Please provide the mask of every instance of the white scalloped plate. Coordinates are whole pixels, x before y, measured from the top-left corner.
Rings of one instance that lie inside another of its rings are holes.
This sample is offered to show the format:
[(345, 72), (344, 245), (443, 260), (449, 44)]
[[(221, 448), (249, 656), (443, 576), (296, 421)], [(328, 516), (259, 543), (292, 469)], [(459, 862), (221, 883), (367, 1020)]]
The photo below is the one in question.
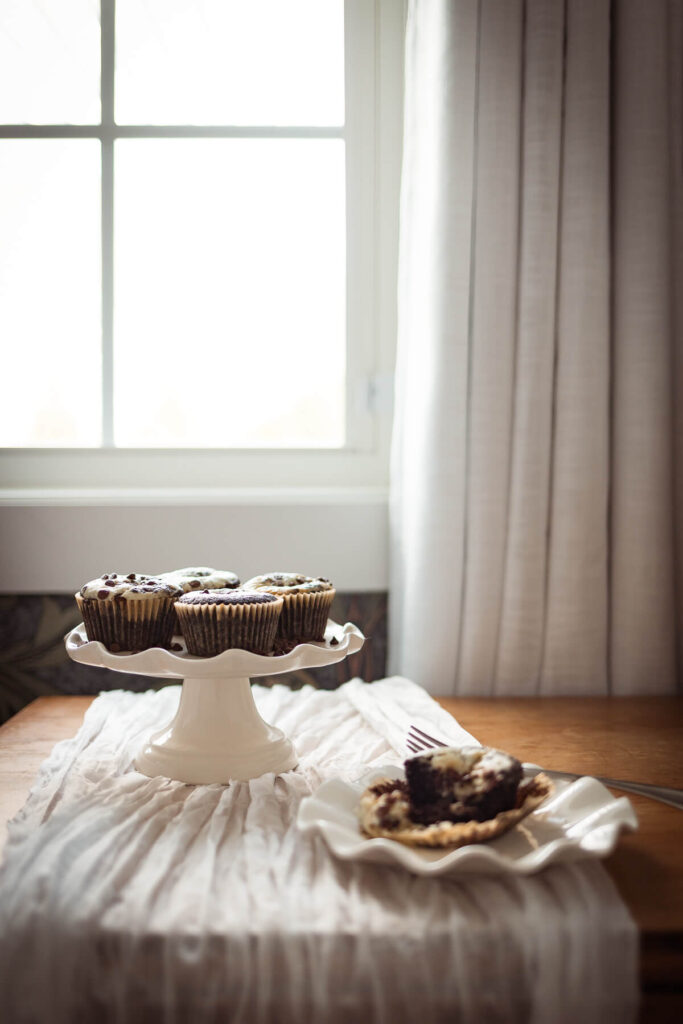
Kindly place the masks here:
[(360, 830), (357, 815), (359, 800), (364, 789), (379, 777), (404, 778), (403, 769), (396, 766), (380, 766), (352, 784), (339, 779), (328, 780), (312, 795), (301, 802), (297, 822), (300, 830), (321, 835), (334, 855), (341, 859), (397, 866), (419, 875), (432, 876), (454, 873), (506, 873), (529, 875), (553, 864), (608, 856), (614, 849), (622, 830), (633, 831), (639, 826), (634, 810), (626, 797), (615, 798), (602, 784), (592, 777), (584, 777), (572, 783), (556, 782), (554, 795), (509, 832), (487, 843), (473, 844), (455, 849), (432, 850), (409, 847), (388, 839), (365, 837)]
[(182, 651), (176, 652), (157, 647), (138, 652), (112, 653), (100, 641), (89, 641), (83, 622), (75, 627), (65, 638), (66, 651), (74, 661), (119, 671), (172, 678), (225, 676), (234, 677), (278, 674), (296, 669), (302, 669), (337, 663), (360, 649), (366, 638), (352, 622), (342, 626), (328, 619), (324, 641), (301, 644), (285, 655), (260, 655), (241, 649), (227, 650), (214, 657), (204, 658), (188, 654), (180, 636), (173, 639), (182, 644)]

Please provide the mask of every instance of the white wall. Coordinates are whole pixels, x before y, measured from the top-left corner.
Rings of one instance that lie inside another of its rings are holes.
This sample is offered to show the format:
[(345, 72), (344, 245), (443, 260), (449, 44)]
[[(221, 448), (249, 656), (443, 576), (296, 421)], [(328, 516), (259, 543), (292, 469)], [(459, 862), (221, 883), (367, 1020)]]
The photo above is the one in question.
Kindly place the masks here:
[(387, 589), (388, 580), (386, 491), (378, 488), (354, 493), (292, 494), (274, 500), (246, 494), (228, 504), (218, 498), (211, 503), (181, 503), (172, 499), (145, 504), (142, 497), (114, 506), (104, 498), (89, 505), (71, 504), (53, 495), (50, 504), (37, 504), (18, 495), (0, 506), (0, 591), (7, 593), (72, 593), (86, 581), (105, 572), (158, 572), (188, 565), (205, 565), (234, 570), (242, 579), (267, 571), (296, 571), (331, 578), (339, 590), (357, 592)]

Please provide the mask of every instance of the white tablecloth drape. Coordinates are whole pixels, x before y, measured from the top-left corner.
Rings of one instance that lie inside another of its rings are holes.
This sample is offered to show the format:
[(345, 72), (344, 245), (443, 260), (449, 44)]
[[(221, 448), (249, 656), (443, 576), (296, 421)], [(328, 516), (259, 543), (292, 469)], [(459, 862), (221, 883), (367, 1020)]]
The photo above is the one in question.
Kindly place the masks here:
[(472, 739), (420, 687), (400, 677), (369, 684), (355, 680), (334, 691), (253, 688), (260, 713), (292, 736), (300, 755), (299, 768), (282, 776), (267, 775), (245, 784), (194, 786), (140, 775), (133, 768), (134, 753), (150, 730), (166, 724), (178, 703), (179, 686), (142, 694), (114, 690), (97, 697), (76, 737), (58, 744), (42, 767), (27, 803), (12, 823), (0, 876), (0, 1015), (4, 1023), (209, 1022), (361, 1022), (534, 1022), (538, 1024), (633, 1020), (637, 1001), (637, 933), (603, 866), (595, 862), (552, 868), (534, 877), (417, 878), (399, 869), (336, 861), (320, 838), (299, 833), (295, 825), (299, 801), (329, 777), (356, 778), (370, 766), (402, 761), (406, 729), (411, 722), (456, 743)]

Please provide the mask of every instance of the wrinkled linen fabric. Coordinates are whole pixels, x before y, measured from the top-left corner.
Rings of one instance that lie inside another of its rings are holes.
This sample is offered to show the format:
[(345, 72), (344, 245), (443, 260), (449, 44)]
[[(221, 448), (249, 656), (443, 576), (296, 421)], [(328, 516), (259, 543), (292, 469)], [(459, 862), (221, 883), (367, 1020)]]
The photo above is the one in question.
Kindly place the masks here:
[(533, 1022), (537, 1024), (635, 1019), (638, 934), (604, 867), (593, 862), (554, 867), (528, 878), (502, 876), (421, 878), (397, 868), (335, 861), (321, 839), (296, 830), (299, 801), (332, 776), (356, 779), (370, 767), (404, 760), (407, 727), (412, 723), (457, 745), (473, 739), (417, 685), (399, 677), (368, 684), (355, 679), (334, 691), (253, 687), (259, 713), (292, 737), (301, 759), (296, 770), (240, 783), (193, 786), (136, 773), (133, 757), (150, 731), (165, 726), (177, 709), (179, 686), (141, 694), (119, 691), (102, 694), (91, 704), (78, 735), (57, 745), (42, 767), (27, 802), (12, 822), (0, 878), (0, 1014), (4, 1023), (103, 1024), (118, 1022), (293, 1024), (301, 1022), (378, 1022), (384, 1024), (455, 1022)]

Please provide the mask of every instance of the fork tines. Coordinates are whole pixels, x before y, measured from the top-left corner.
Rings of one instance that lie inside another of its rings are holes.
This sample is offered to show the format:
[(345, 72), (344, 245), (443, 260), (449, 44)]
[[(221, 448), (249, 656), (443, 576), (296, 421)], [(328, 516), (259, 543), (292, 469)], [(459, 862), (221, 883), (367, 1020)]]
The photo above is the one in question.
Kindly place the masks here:
[(432, 749), (435, 747), (446, 747), (448, 744), (428, 734), (416, 726), (411, 725), (408, 732), (406, 740), (406, 746), (414, 753), (419, 753), (424, 750)]

